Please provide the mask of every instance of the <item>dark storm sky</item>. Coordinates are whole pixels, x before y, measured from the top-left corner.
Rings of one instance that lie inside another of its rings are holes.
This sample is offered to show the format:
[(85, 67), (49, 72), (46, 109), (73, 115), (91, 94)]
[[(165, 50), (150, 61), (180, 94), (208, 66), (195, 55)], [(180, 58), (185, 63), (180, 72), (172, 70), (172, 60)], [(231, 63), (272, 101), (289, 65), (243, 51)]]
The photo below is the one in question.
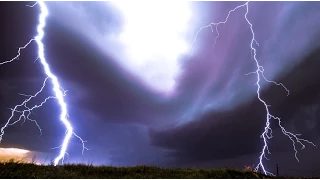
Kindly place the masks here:
[[(262, 144), (260, 137), (264, 127), (266, 114), (263, 105), (256, 99), (256, 75), (244, 75), (255, 70), (254, 61), (251, 57), (250, 42), (252, 36), (249, 27), (244, 18), (245, 8), (241, 8), (232, 14), (227, 24), (219, 26), (220, 35), (214, 50), (211, 49), (214, 36), (208, 28), (201, 32), (195, 44), (195, 52), (192, 57), (180, 56), (182, 73), (177, 79), (175, 94), (169, 97), (153, 90), (135, 74), (127, 70), (118, 62), (126, 60), (115, 56), (119, 51), (106, 42), (106, 47), (112, 49), (112, 52), (106, 51), (92, 40), (117, 32), (122, 26), (122, 20), (115, 10), (101, 2), (47, 2), (49, 13), (45, 30), (45, 54), (52, 69), (59, 79), (64, 89), (68, 90), (66, 98), (71, 122), (77, 134), (87, 141), (86, 145), (90, 150), (81, 155), (81, 144), (76, 138), (72, 139), (69, 151), (70, 157), (65, 161), (76, 162), (86, 162), (91, 161), (96, 164), (129, 165), (152, 164), (150, 165), (189, 167), (223, 167), (228, 166), (241, 168), (245, 165), (257, 163)], [(248, 18), (252, 23), (259, 46), (257, 48), (258, 58), (265, 69), (265, 74), (269, 79), (281, 82), (290, 90), (290, 95), (286, 97), (286, 91), (279, 87), (262, 82), (262, 96), (268, 103), (273, 114), (282, 118), (283, 124), (289, 131), (302, 134), (304, 138), (313, 141), (316, 145), (320, 145), (320, 105), (319, 63), (320, 53), (320, 15), (318, 2), (250, 2)], [(36, 44), (31, 44), (22, 54), (18, 61), (0, 67), (0, 122), (2, 126), (10, 115), (9, 109), (23, 100), (17, 93), (34, 94), (40, 87), (45, 77), (39, 62), (35, 62), (37, 49)], [(22, 125), (18, 124), (7, 128), (1, 147), (18, 147), (47, 153), (53, 156), (59, 152), (49, 149), (60, 144), (65, 131), (59, 120), (59, 108), (55, 100), (51, 100), (43, 107), (34, 112), (33, 119), (37, 119), (43, 130), (43, 135), (39, 137), (39, 132), (34, 124), (29, 122)], [(31, 38), (35, 36), (39, 10), (37, 6), (30, 8), (26, 7), (27, 2), (1, 2), (0, 17), (0, 44), (1, 48), (0, 62), (7, 60), (16, 55), (17, 49)], [(278, 162), (280, 169), (280, 173), (294, 175), (318, 175), (311, 172), (320, 171), (320, 163), (315, 159), (320, 159), (319, 149), (310, 146), (299, 152), (300, 164), (295, 160), (291, 141), (283, 135), (274, 120), (272, 124), (274, 137), (270, 142), (270, 161), (264, 162), (272, 172)], [(193, 7), (197, 13), (192, 15), (195, 20), (188, 25), (190, 37), (194, 37), (200, 27), (209, 23), (224, 20), (228, 12), (242, 2), (193, 2)], [(47, 95), (52, 95), (50, 83), (39, 100)], [(301, 170), (306, 172), (295, 172), (287, 169)], [(90, 34), (93, 29), (95, 34)]]

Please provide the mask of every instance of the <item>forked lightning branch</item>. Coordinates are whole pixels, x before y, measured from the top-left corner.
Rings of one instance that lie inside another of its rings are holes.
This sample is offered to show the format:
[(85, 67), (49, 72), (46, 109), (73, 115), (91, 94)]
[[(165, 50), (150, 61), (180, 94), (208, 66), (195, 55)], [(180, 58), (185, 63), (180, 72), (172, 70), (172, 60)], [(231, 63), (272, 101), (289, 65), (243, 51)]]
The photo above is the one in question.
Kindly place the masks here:
[[(13, 125), (22, 120), (29, 120), (35, 123), (38, 127), (41, 133), (41, 129), (36, 120), (34, 120), (29, 117), (32, 111), (33, 110), (42, 106), (47, 100), (52, 99), (56, 99), (60, 107), (60, 120), (66, 128), (66, 134), (63, 140), (61, 145), (56, 148), (60, 148), (60, 152), (58, 156), (54, 160), (54, 165), (56, 165), (61, 161), (63, 161), (64, 157), (67, 152), (68, 145), (71, 138), (73, 136), (77, 137), (82, 143), (82, 152), (87, 149), (84, 145), (85, 141), (80, 138), (79, 136), (74, 133), (73, 128), (71, 124), (68, 119), (68, 114), (67, 105), (64, 98), (65, 92), (61, 86), (60, 86), (58, 78), (53, 74), (47, 61), (45, 57), (44, 50), (44, 45), (42, 42), (44, 35), (45, 35), (44, 30), (46, 23), (46, 18), (48, 15), (48, 9), (43, 1), (39, 1), (33, 5), (27, 7), (33, 7), (37, 4), (40, 8), (39, 22), (37, 28), (37, 34), (35, 38), (30, 40), (28, 43), (18, 49), (18, 54), (13, 58), (4, 62), (0, 63), (0, 65), (4, 65), (12, 62), (18, 59), (23, 49), (27, 48), (30, 43), (36, 43), (38, 47), (38, 58), (40, 61), (43, 68), (44, 72), (47, 76), (44, 82), (39, 91), (32, 95), (22, 95), (27, 97), (22, 103), (15, 106), (11, 111), (11, 115), (5, 125), (1, 128), (0, 141), (1, 143), (5, 130), (8, 126)], [(54, 96), (47, 97), (44, 101), (32, 107), (28, 107), (27, 103), (41, 93), (46, 85), (48, 80), (52, 83)], [(14, 120), (16, 114), (20, 114), (18, 118)], [(24, 111), (19, 109), (24, 108)]]
[[(38, 1), (36, 4), (28, 7), (33, 7), (37, 4), (40, 8), (39, 23), (37, 27), (37, 33), (36, 37), (28, 42), (24, 46), (19, 48), (18, 53), (14, 58), (0, 63), (0, 65), (4, 65), (10, 63), (19, 58), (21, 51), (28, 47), (30, 43), (36, 43), (38, 47), (38, 57), (45, 73), (47, 77), (45, 78), (44, 82), (39, 91), (32, 95), (20, 94), (26, 97), (24, 101), (11, 109), (11, 115), (5, 125), (1, 128), (0, 141), (2, 140), (5, 130), (8, 126), (13, 125), (20, 121), (28, 120), (34, 122), (38, 127), (41, 133), (41, 129), (37, 121), (30, 118), (32, 110), (40, 107), (45, 104), (48, 100), (53, 99), (57, 100), (60, 107), (60, 120), (66, 128), (66, 134), (62, 141), (61, 145), (56, 148), (60, 148), (60, 152), (54, 161), (54, 165), (57, 165), (64, 157), (67, 152), (68, 145), (71, 137), (74, 136), (78, 138), (82, 143), (82, 152), (87, 149), (84, 145), (85, 141), (75, 134), (72, 126), (68, 119), (68, 114), (67, 105), (64, 98), (65, 92), (60, 86), (58, 78), (51, 71), (44, 54), (44, 44), (41, 42), (45, 34), (44, 30), (48, 13), (47, 7), (43, 1)], [(243, 15), (250, 29), (252, 35), (250, 45), (249, 44), (250, 49), (253, 53), (253, 61), (256, 66), (256, 70), (247, 74), (247, 75), (252, 74), (256, 75), (257, 98), (265, 108), (266, 113), (265, 118), (265, 126), (261, 136), (263, 143), (258, 163), (255, 169), (256, 172), (260, 169), (267, 175), (272, 175), (272, 173), (266, 170), (263, 161), (267, 159), (267, 155), (271, 153), (268, 146), (268, 142), (272, 137), (271, 122), (277, 122), (283, 134), (289, 138), (292, 142), (293, 149), (295, 153), (295, 158), (299, 161), (297, 154), (297, 143), (304, 149), (306, 143), (315, 146), (315, 144), (305, 139), (300, 138), (299, 134), (294, 134), (288, 131), (282, 126), (280, 118), (271, 114), (269, 110), (269, 106), (264, 99), (262, 99), (260, 95), (261, 87), (260, 82), (263, 80), (278, 86), (282, 86), (289, 96), (289, 91), (283, 84), (268, 80), (264, 74), (264, 69), (260, 64), (257, 58), (257, 51), (256, 46), (259, 45), (255, 37), (253, 25), (248, 19), (249, 7), (249, 1), (236, 7), (230, 11), (224, 21), (212, 23), (208, 25), (201, 27), (197, 33), (193, 43), (197, 40), (197, 36), (204, 28), (211, 28), (212, 32), (216, 31), (217, 35), (214, 40), (213, 46), (215, 46), (220, 34), (219, 33), (219, 26), (228, 23), (229, 16), (235, 11), (241, 8), (245, 8), (247, 12)], [(30, 107), (28, 106), (28, 102), (40, 94), (48, 82), (51, 82), (53, 86), (53, 95), (46, 98), (37, 105)]]

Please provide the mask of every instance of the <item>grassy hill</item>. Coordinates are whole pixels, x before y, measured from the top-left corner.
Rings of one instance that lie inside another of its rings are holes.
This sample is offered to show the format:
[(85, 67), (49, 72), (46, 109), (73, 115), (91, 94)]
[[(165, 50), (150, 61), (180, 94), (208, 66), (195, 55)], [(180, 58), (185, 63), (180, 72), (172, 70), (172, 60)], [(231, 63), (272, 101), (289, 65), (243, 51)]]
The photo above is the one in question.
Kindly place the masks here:
[(191, 179), (234, 178), (240, 179), (245, 178), (272, 178), (261, 175), (254, 173), (241, 170), (229, 169), (214, 169), (208, 170), (200, 169), (178, 168), (162, 168), (147, 166), (125, 167), (96, 166), (76, 164), (72, 164), (60, 166), (41, 166), (30, 163), (4, 162), (6, 163), (0, 163), (0, 179), (7, 178), (51, 178), (49, 179), (57, 178), (61, 179), (66, 178), (72, 179), (76, 178), (79, 179), (84, 178), (89, 179), (98, 178), (102, 178), (106, 179), (111, 178), (115, 179), (122, 178), (132, 179), (133, 178), (138, 179), (142, 178), (146, 179), (154, 178), (169, 179), (167, 178), (181, 179), (179, 178), (188, 179), (193, 178)]

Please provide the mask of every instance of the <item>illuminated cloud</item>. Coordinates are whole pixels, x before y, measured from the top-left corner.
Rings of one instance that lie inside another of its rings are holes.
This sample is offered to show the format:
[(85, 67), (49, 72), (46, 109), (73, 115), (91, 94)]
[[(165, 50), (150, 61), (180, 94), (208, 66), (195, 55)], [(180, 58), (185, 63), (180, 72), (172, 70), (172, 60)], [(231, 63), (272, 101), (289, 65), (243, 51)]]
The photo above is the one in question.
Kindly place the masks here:
[[(73, 30), (74, 32), (82, 34), (85, 39), (89, 39), (90, 44), (105, 55), (110, 56), (115, 59), (115, 62), (136, 77), (153, 90), (162, 93), (169, 93), (173, 91), (177, 83), (178, 76), (182, 73), (182, 64), (180, 63), (182, 56), (188, 54), (191, 46), (191, 39), (188, 39), (188, 30), (191, 24), (193, 12), (189, 2), (127, 2), (118, 1), (114, 2), (78, 3), (68, 2), (62, 4), (58, 2), (48, 2), (48, 8), (53, 12), (51, 16), (59, 19), (64, 16), (66, 19), (61, 20), (60, 23)], [(60, 11), (65, 8), (65, 12)], [(179, 8), (179, 13), (175, 10)], [(92, 15), (92, 11), (97, 12)]]
[[(119, 9), (124, 17), (123, 28), (118, 36), (119, 41), (124, 45), (124, 53), (127, 60), (123, 64), (155, 89), (163, 91), (171, 91), (176, 83), (176, 79), (180, 72), (181, 68), (178, 61), (180, 56), (185, 53), (187, 53), (190, 45), (185, 38), (191, 18), (192, 12), (188, 2), (132, 2), (114, 1), (113, 4)], [(176, 12), (178, 8), (180, 12)]]
[[(161, 62), (157, 60), (159, 67), (151, 66), (150, 71), (155, 73), (170, 72), (161, 78), (147, 83), (149, 73), (142, 68), (143, 64), (154, 64), (153, 60), (142, 60), (154, 53), (160, 53), (157, 48), (140, 53), (141, 48), (161, 47), (161, 44), (144, 44), (126, 40), (134, 39), (128, 30), (138, 28), (130, 25), (131, 20), (136, 20), (134, 15), (130, 20), (122, 11), (120, 7), (114, 8), (111, 2), (47, 2), (50, 14), (46, 28), (46, 36), (45, 40), (46, 54), (54, 71), (58, 75), (62, 85), (68, 92), (66, 99), (70, 108), (69, 114), (75, 129), (88, 141), (90, 150), (82, 156), (78, 146), (71, 146), (69, 154), (72, 159), (91, 157), (97, 159), (96, 163), (106, 164), (113, 163), (119, 165), (156, 164), (160, 160), (167, 161), (172, 157), (176, 160), (168, 165), (188, 163), (194, 165), (196, 161), (215, 161), (247, 155), (254, 158), (243, 160), (238, 164), (257, 162), (257, 158), (262, 142), (259, 137), (265, 124), (265, 110), (256, 97), (256, 75), (244, 75), (256, 69), (250, 48), (251, 33), (248, 24), (244, 18), (245, 8), (240, 9), (231, 15), (228, 23), (219, 28), (220, 36), (214, 50), (211, 49), (215, 34), (209, 28), (202, 32), (195, 45), (194, 57), (182, 57), (184, 63), (173, 61), (169, 62), (170, 67), (161, 68)], [(265, 69), (266, 78), (284, 83), (291, 93), (287, 98), (286, 90), (261, 81), (262, 98), (267, 101), (273, 114), (282, 118), (285, 126), (292, 132), (296, 132), (313, 141), (319, 131), (317, 110), (314, 109), (315, 117), (309, 118), (298, 109), (302, 106), (308, 108), (308, 103), (318, 104), (320, 89), (317, 85), (316, 77), (320, 77), (317, 64), (319, 57), (316, 53), (307, 58), (312, 51), (318, 47), (319, 15), (316, 4), (303, 2), (250, 2), (249, 20), (253, 23), (257, 41), (257, 57)], [(49, 135), (40, 138), (42, 142), (34, 141), (36, 135), (30, 135), (28, 143), (17, 137), (16, 142), (27, 144), (30, 149), (49, 151), (53, 144), (59, 144), (63, 134), (57, 130), (60, 126), (57, 122), (59, 109), (51, 104), (36, 112), (38, 120), (45, 119), (41, 128)], [(196, 29), (211, 22), (223, 21), (229, 10), (244, 2), (204, 2), (198, 13), (192, 13), (192, 17), (199, 20), (189, 24), (188, 29)], [(276, 156), (277, 152), (285, 151), (289, 158), (295, 160), (293, 156), (292, 142), (281, 134), (281, 130), (275, 127), (273, 133), (276, 137), (270, 142), (272, 154), (268, 163), (273, 164), (283, 160), (282, 156)], [(141, 81), (155, 89), (170, 90), (170, 82), (174, 82), (176, 94), (167, 99), (141, 85)], [(11, 143), (14, 135), (22, 131), (14, 128), (7, 136)], [(0, 91), (9, 97), (17, 95), (7, 87), (7, 91)], [(147, 43), (151, 43), (153, 38), (145, 39), (151, 32), (147, 32), (141, 39)], [(301, 166), (306, 162), (305, 151), (301, 151)], [(34, 69), (34, 63), (28, 63), (23, 69)], [(144, 27), (150, 31), (158, 31), (138, 21)], [(127, 124), (138, 124), (144, 128), (131, 127)], [(177, 81), (175, 71), (182, 74)], [(142, 57), (137, 62), (133, 57)], [(143, 21), (148, 21), (148, 17), (142, 17)], [(3, 110), (8, 106), (2, 102)], [(169, 148), (170, 152), (160, 152)], [(29, 23), (26, 27), (34, 29)], [(230, 164), (234, 160), (225, 160)], [(134, 48), (134, 53), (127, 50)], [(78, 156), (71, 150), (79, 152)], [(177, 122), (181, 122), (178, 126), (174, 126)], [(12, 42), (13, 46), (20, 43)], [(120, 38), (126, 36), (125, 41)], [(153, 37), (158, 41), (163, 40)], [(131, 10), (138, 8), (133, 6)]]
[(0, 160), (3, 161), (7, 161), (13, 159), (13, 160), (22, 161), (28, 161), (29, 157), (30, 159), (30, 153), (32, 153), (28, 150), (15, 148), (0, 148)]

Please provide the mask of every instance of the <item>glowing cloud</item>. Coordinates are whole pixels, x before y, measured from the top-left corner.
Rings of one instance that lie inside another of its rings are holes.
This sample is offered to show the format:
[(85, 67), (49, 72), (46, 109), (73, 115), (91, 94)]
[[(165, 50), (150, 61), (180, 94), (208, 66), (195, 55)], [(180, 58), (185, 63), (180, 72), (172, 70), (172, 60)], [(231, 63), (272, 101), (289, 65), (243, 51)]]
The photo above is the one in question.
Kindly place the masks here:
[(30, 152), (29, 150), (14, 148), (0, 148), (0, 154), (3, 155), (7, 155), (11, 154), (18, 155), (16, 154), (21, 155), (23, 154), (23, 155)]
[(0, 148), (0, 161), (4, 161), (4, 162), (14, 159), (12, 160), (23, 161), (27, 161), (28, 163), (27, 159), (29, 155), (30, 151), (29, 150), (14, 148)]
[(125, 47), (125, 53), (129, 61), (125, 64), (143, 79), (148, 84), (158, 90), (167, 92), (173, 90), (175, 83), (175, 78), (179, 75), (180, 71), (178, 60), (180, 55), (188, 51), (188, 43), (185, 39), (187, 26), (191, 18), (191, 10), (187, 2), (133, 2), (113, 1), (112, 3), (122, 12), (124, 19), (124, 26), (122, 31), (119, 35), (119, 40)]

